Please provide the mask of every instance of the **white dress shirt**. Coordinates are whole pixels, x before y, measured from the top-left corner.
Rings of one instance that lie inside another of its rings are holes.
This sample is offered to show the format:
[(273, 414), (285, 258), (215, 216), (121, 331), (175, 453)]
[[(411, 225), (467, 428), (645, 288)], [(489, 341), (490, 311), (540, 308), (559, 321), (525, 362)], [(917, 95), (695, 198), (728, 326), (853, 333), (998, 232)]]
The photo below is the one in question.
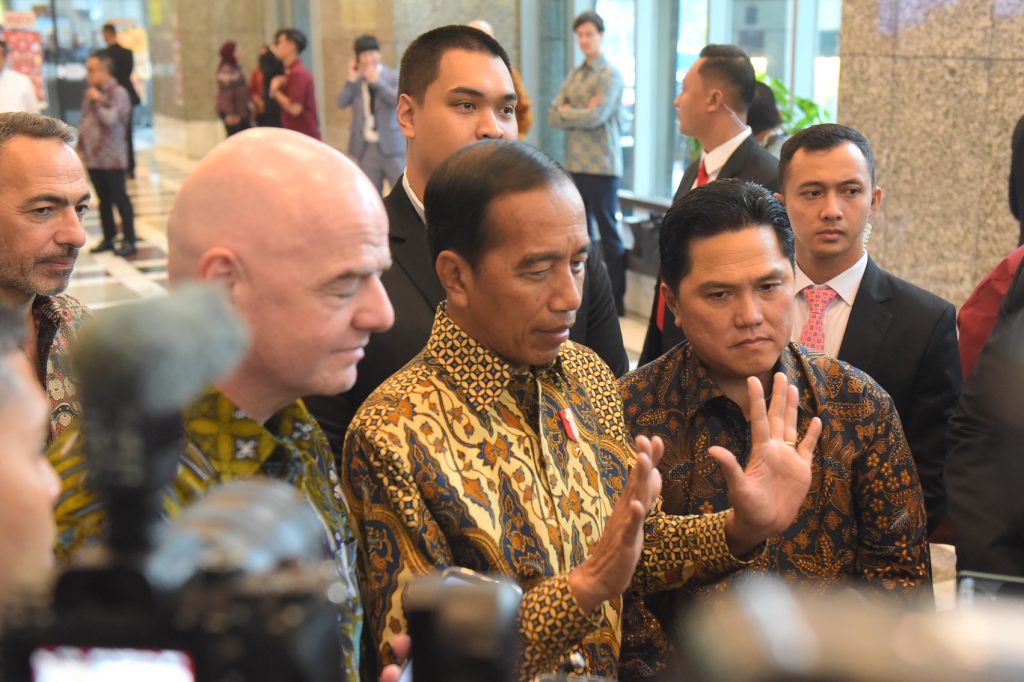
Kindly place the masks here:
[(20, 112), (39, 113), (40, 109), (39, 103), (36, 98), (34, 85), (29, 77), (10, 68), (4, 68), (0, 73), (0, 112)]
[[(704, 163), (709, 182), (717, 179), (721, 170), (732, 155), (744, 141), (748, 137), (752, 134), (751, 128), (747, 125), (740, 133), (710, 151), (703, 150), (701, 157)], [(690, 189), (696, 187), (697, 182), (696, 177)]]
[[(829, 281), (820, 284), (827, 284), (838, 294), (824, 310), (823, 323), (825, 338), (823, 352), (829, 356), (837, 358), (846, 330), (851, 310), (867, 265), (867, 255), (866, 250), (855, 264)], [(791, 332), (791, 341), (800, 342), (801, 333), (809, 315), (809, 306), (802, 293), (804, 287), (816, 285), (797, 265), (795, 275), (795, 295), (793, 303), (793, 324)]]
[(414, 209), (425, 225), (425, 208), (421, 199), (415, 194), (410, 185), (408, 179), (407, 168), (402, 177), (402, 185)]

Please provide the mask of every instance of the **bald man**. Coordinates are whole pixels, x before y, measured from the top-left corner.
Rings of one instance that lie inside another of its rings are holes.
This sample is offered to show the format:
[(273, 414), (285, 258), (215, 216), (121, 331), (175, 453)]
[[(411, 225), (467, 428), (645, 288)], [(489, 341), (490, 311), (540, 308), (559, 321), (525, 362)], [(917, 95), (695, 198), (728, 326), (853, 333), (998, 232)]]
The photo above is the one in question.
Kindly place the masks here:
[[(172, 286), (191, 279), (220, 284), (249, 328), (252, 347), (232, 374), (195, 401), (184, 413), (183, 428), (186, 445), (178, 475), (166, 492), (163, 506), (171, 517), (215, 484), (256, 474), (288, 481), (309, 499), (329, 530), (324, 539), (349, 592), (341, 614), (346, 670), (351, 680), (358, 680), (356, 653), (363, 618), (355, 578), (355, 545), (327, 441), (299, 398), (305, 394), (342, 392), (353, 386), (357, 363), (372, 332), (389, 329), (394, 314), (379, 278), (389, 264), (387, 220), (381, 199), (365, 175), (345, 156), (313, 138), (285, 129), (255, 128), (230, 137), (206, 156), (180, 190), (169, 218), (169, 273)], [(51, 460), (64, 482), (57, 509), (60, 558), (96, 537), (105, 523), (103, 510), (97, 508), (82, 461), (82, 433), (68, 432), (51, 450)]]

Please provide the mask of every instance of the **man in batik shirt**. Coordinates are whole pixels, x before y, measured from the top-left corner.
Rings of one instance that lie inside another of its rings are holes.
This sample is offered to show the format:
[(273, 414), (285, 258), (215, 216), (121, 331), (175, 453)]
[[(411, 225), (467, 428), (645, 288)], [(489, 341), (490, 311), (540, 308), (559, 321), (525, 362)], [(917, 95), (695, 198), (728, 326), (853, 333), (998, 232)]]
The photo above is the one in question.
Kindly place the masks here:
[(32, 113), (0, 113), (0, 301), (24, 312), (27, 328), (24, 350), (49, 400), (51, 414), (49, 440), (55, 439), (80, 414), (74, 383), (69, 374), (67, 347), (86, 311), (75, 298), (65, 294), (79, 251), (86, 239), (82, 218), (89, 205), (90, 191), (84, 168), (74, 149), (77, 140), (75, 130), (59, 120)]
[[(258, 128), (232, 136), (209, 153), (181, 187), (168, 221), (169, 271), (172, 284), (195, 279), (222, 285), (249, 329), (252, 346), (234, 372), (193, 403), (184, 414), (185, 448), (177, 475), (165, 494), (164, 507), (170, 516), (216, 484), (257, 474), (291, 483), (310, 501), (327, 528), (325, 542), (338, 567), (340, 581), (352, 591), (341, 607), (346, 672), (353, 681), (358, 679), (358, 645), (363, 617), (355, 587), (354, 544), (335, 468), (324, 436), (299, 399), (301, 395), (347, 391), (356, 378), (356, 364), (371, 332), (387, 330), (394, 317), (378, 276), (389, 264), (386, 215), (378, 194), (358, 168), (337, 151), (309, 137), (283, 129)], [(94, 538), (104, 527), (104, 515), (89, 489), (88, 468), (82, 457), (82, 434), (70, 431), (53, 447), (50, 458), (65, 484), (57, 506), (58, 540), (63, 555)]]
[[(360, 567), (369, 627), (384, 661), (391, 660), (392, 641), (407, 628), (401, 591), (414, 576), (453, 565), (513, 577), (525, 591), (518, 615), (523, 641), (521, 680), (553, 669), (574, 652), (582, 655), (587, 672), (613, 676), (619, 656), (621, 595), (630, 586), (646, 592), (712, 578), (749, 562), (763, 539), (788, 527), (810, 483), (810, 456), (818, 436), (813, 426), (798, 449), (795, 445), (796, 397), (779, 377), (772, 415), (761, 413), (746, 474), (726, 450), (715, 451), (734, 489), (733, 508), (709, 516), (670, 517), (659, 510), (660, 478), (653, 468), (661, 454), (660, 441), (637, 440), (635, 452), (625, 436), (614, 375), (593, 351), (568, 341), (581, 293), (590, 245), (582, 201), (569, 175), (540, 151), (517, 141), (482, 141), (459, 150), (437, 168), (425, 190), (426, 221), (438, 276), (446, 292), (426, 348), (368, 398), (351, 424), (342, 455), (342, 479), (360, 543)], [(750, 388), (763, 406), (759, 384)]]
[(785, 210), (767, 189), (746, 181), (724, 180), (693, 190), (671, 208), (661, 226), (662, 278), (661, 291), (688, 341), (621, 379), (626, 428), (632, 435), (661, 436), (666, 451), (659, 465), (663, 480), (663, 509), (674, 514), (711, 513), (727, 508), (732, 487), (708, 453), (709, 444), (726, 447), (747, 465), (751, 431), (745, 381), (751, 375), (766, 383), (774, 372), (783, 372), (799, 393), (798, 434), (817, 416), (823, 428), (814, 456), (812, 485), (793, 525), (767, 541), (767, 550), (748, 568), (710, 584), (649, 598), (627, 598), (621, 679), (679, 678), (671, 668), (673, 630), (685, 604), (697, 593), (707, 597), (749, 574), (769, 572), (819, 591), (842, 587), (930, 601), (930, 568), (923, 498), (918, 476), (892, 400), (868, 375), (842, 362), (789, 341), (794, 277), (794, 238)]

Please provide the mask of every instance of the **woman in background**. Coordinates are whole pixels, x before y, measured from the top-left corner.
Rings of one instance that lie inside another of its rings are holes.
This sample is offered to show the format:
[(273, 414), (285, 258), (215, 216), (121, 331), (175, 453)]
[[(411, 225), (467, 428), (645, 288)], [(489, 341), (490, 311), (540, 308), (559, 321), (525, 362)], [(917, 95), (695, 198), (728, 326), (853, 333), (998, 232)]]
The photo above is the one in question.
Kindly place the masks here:
[(219, 49), (221, 60), (217, 70), (217, 84), (216, 111), (223, 121), (228, 136), (250, 127), (250, 117), (246, 77), (238, 61), (238, 50), (235, 41), (228, 40)]

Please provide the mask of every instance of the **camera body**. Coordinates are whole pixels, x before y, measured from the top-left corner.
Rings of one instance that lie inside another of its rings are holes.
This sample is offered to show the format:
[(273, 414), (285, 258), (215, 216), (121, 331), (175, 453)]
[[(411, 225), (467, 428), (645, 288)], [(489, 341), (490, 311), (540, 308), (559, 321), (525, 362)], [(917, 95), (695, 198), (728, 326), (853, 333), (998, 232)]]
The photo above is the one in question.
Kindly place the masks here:
[(96, 679), (115, 679), (102, 670), (122, 670), (127, 679), (162, 679), (172, 672), (176, 680), (276, 680), (300, 682), (333, 682), (341, 679), (337, 608), (319, 595), (308, 575), (265, 576), (258, 580), (204, 574), (188, 584), (180, 593), (158, 599), (137, 572), (110, 566), (99, 569), (76, 569), (62, 576), (56, 595), (50, 602), (20, 603), (8, 612), (2, 650), (5, 681), (80, 679), (79, 673), (94, 673)]
[[(100, 549), (86, 555), (78, 565), (60, 576), (51, 595), (24, 598), (7, 610), (0, 654), (5, 682), (39, 680), (142, 680), (186, 682), (273, 680), (289, 682), (334, 682), (344, 677), (337, 605), (331, 602), (333, 568), (329, 563), (301, 559), (297, 554), (308, 553), (308, 541), (301, 550), (266, 547), (266, 538), (285, 535), (305, 537), (318, 542), (319, 523), (306, 503), (286, 484), (257, 479), (225, 486), (205, 497), (172, 525), (152, 552), (134, 558)], [(252, 504), (272, 505), (283, 528), (265, 530), (264, 547), (252, 546), (258, 539), (210, 525), (211, 510), (238, 512), (238, 498), (252, 499)], [(269, 556), (274, 568), (261, 571), (244, 565), (245, 557)], [(286, 500), (295, 505), (289, 512), (281, 509)]]

